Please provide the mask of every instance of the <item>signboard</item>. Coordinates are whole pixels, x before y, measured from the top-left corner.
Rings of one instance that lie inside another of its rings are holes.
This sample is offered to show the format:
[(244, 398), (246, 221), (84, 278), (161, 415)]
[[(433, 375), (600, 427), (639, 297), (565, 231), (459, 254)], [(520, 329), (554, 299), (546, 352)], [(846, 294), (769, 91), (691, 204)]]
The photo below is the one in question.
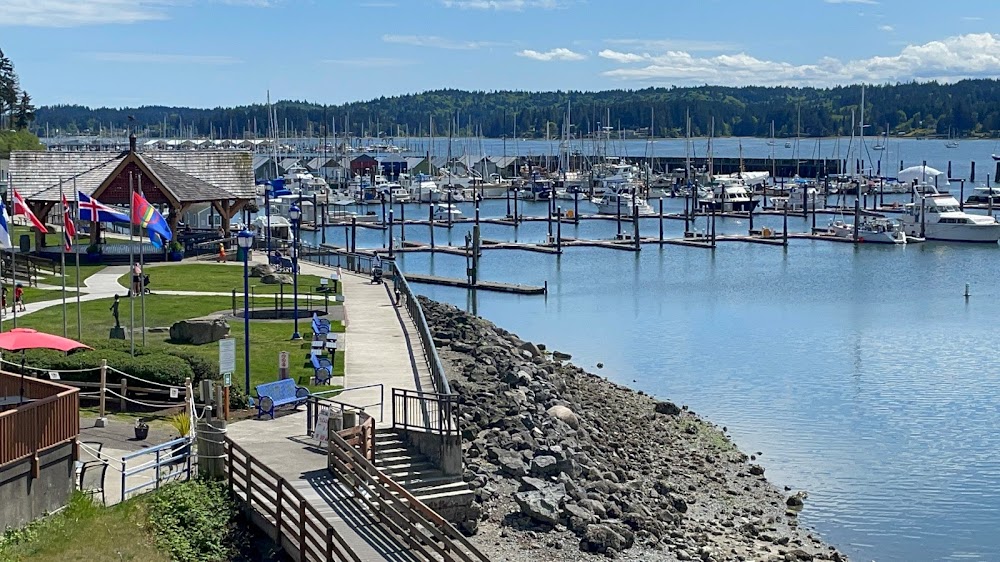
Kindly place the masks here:
[(48, 375), (50, 380), (60, 380), (60, 376), (59, 372), (55, 371), (49, 371)]
[(313, 434), (313, 438), (318, 441), (321, 447), (326, 447), (328, 440), (328, 429), (330, 413), (329, 407), (323, 407), (318, 412), (316, 425)]
[(223, 382), (225, 387), (230, 387), (232, 384), (232, 374), (230, 373), (224, 373), (223, 376)]
[(171, 399), (175, 399), (179, 398), (179, 389), (176, 387), (171, 387), (169, 390), (169, 396)]
[(279, 354), (278, 368), (279, 372), (279, 379), (285, 379), (289, 377), (289, 352), (285, 351), (281, 351)]
[(235, 372), (235, 340), (231, 338), (219, 340), (219, 363), (220, 375)]

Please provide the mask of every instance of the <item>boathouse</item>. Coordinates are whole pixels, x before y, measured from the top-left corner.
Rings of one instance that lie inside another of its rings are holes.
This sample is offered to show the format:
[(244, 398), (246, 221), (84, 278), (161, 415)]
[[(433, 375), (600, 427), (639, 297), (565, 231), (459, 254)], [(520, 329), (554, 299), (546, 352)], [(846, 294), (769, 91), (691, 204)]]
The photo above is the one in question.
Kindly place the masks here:
[[(255, 200), (254, 177), (251, 152), (234, 150), (155, 151), (138, 152), (134, 135), (130, 139), (129, 150), (121, 152), (71, 152), (13, 151), (10, 163), (10, 186), (21, 194), (37, 217), (44, 222), (61, 222), (53, 213), (60, 199), (60, 190), (68, 200), (74, 200), (74, 188), (104, 204), (127, 208), (130, 203), (130, 185), (143, 193), (147, 200), (163, 212), (172, 231), (176, 233), (179, 219), (200, 206), (212, 208), (220, 217), (221, 225), (228, 237), (230, 221), (248, 204)], [(98, 229), (91, 225), (91, 242), (96, 242)], [(44, 246), (44, 238), (36, 234), (38, 248)]]

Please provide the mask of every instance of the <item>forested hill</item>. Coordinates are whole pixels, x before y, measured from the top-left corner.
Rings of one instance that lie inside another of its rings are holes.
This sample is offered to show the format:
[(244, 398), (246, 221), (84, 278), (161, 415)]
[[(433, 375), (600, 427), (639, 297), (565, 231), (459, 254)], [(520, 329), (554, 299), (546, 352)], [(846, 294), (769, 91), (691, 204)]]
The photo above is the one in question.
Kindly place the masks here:
[[(559, 137), (569, 105), (575, 135), (583, 136), (603, 125), (643, 133), (653, 123), (655, 136), (684, 136), (686, 110), (690, 112), (693, 135), (707, 135), (713, 117), (716, 136), (770, 136), (772, 120), (778, 137), (795, 136), (800, 109), (802, 136), (850, 135), (852, 111), (860, 113), (861, 85), (825, 89), (780, 87), (734, 87), (711, 86), (633, 90), (532, 92), (508, 91), (484, 92), (441, 90), (329, 106), (301, 101), (282, 101), (275, 104), (280, 133), (315, 136), (342, 134), (346, 127), (352, 135), (426, 135), (432, 119), (435, 135), (446, 135), (452, 127), (455, 135), (511, 136), (516, 128), (517, 136), (545, 137), (547, 122), (551, 136)], [(976, 136), (1000, 135), (1000, 81), (983, 79), (944, 84), (932, 82), (869, 86), (865, 90), (865, 122), (871, 124), (866, 134), (881, 134), (887, 125), (894, 134)], [(267, 111), (263, 103), (239, 107), (206, 109), (154, 106), (94, 109), (70, 105), (40, 107), (33, 125), (40, 134), (50, 131), (71, 134), (125, 129), (130, 115), (144, 136), (240, 137), (267, 134)]]

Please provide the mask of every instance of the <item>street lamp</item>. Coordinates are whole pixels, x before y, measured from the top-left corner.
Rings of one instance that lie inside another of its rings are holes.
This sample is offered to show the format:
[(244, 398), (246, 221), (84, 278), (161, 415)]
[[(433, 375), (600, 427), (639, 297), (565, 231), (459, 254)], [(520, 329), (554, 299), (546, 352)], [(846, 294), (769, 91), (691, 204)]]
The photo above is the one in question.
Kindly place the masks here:
[(246, 395), (250, 396), (250, 340), (249, 317), (249, 279), (248, 258), (250, 249), (254, 241), (254, 234), (246, 229), (238, 233), (237, 238), (238, 247), (242, 250), (243, 254), (244, 284), (244, 327), (245, 379)]
[(294, 331), (291, 340), (302, 340), (298, 327), (298, 292), (297, 288), (298, 266), (298, 248), (299, 228), (301, 216), (301, 209), (296, 205), (291, 205), (289, 209), (289, 217), (293, 226), (293, 244), (292, 253), (293, 285)]

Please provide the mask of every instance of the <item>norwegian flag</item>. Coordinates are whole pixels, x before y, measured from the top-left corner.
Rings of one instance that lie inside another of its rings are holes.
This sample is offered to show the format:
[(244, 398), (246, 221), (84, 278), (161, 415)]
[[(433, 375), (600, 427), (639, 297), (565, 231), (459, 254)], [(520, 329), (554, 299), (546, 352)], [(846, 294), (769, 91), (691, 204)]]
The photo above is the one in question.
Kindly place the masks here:
[(66, 251), (71, 251), (73, 242), (76, 236), (76, 231), (75, 224), (70, 207), (64, 195), (62, 197), (63, 216), (64, 222), (64, 247)]
[(42, 234), (47, 234), (48, 232), (45, 226), (34, 214), (27, 205), (24, 199), (16, 189), (13, 192), (13, 215), (24, 215)]

